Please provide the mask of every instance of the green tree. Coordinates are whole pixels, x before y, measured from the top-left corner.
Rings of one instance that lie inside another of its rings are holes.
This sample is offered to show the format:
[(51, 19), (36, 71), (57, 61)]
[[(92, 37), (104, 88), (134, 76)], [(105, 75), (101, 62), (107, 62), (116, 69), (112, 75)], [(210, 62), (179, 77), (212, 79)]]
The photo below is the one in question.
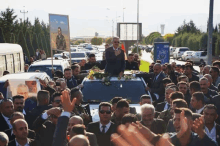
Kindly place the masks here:
[(165, 41), (163, 37), (158, 37), (154, 39), (154, 42), (164, 42)]
[(218, 33), (218, 27), (216, 23), (216, 26), (214, 30), (214, 33)]
[(91, 44), (94, 45), (101, 45), (102, 43), (102, 38), (95, 37), (91, 39)]
[(164, 40), (170, 43), (170, 45), (171, 45), (173, 41), (174, 35), (175, 34), (167, 34), (162, 38), (166, 39)]
[(33, 37), (32, 44), (34, 50), (41, 48), (39, 47), (37, 34), (33, 33)]
[(30, 58), (30, 54), (27, 46), (26, 41), (25, 39), (22, 31), (21, 30), (18, 36), (18, 41), (17, 41), (20, 46), (22, 47), (23, 51), (26, 55), (29, 59)]
[(44, 50), (45, 52), (46, 54), (46, 52), (44, 48), (43, 42), (42, 41), (41, 34), (36, 35), (38, 36), (38, 41), (39, 49)]
[(15, 43), (15, 37), (14, 33), (11, 33), (10, 42), (11, 43)]
[(215, 46), (215, 53), (216, 55), (220, 55), (220, 34), (219, 36), (218, 34), (217, 39)]
[(201, 36), (200, 41), (200, 48), (203, 50), (207, 49), (208, 35), (207, 33), (203, 33)]
[(106, 39), (105, 42), (106, 43), (110, 44), (108, 45), (112, 44), (112, 37), (110, 37)]
[(35, 55), (35, 51), (33, 47), (31, 38), (32, 38), (29, 32), (30, 31), (26, 31), (26, 35), (25, 35), (28, 51), (29, 49), (30, 56), (34, 56)]
[(5, 43), (4, 33), (3, 32), (1, 26), (0, 28), (0, 43)]
[(148, 35), (145, 39), (145, 43), (148, 44), (153, 44), (155, 38), (161, 37), (161, 34), (158, 32), (152, 32), (152, 33)]

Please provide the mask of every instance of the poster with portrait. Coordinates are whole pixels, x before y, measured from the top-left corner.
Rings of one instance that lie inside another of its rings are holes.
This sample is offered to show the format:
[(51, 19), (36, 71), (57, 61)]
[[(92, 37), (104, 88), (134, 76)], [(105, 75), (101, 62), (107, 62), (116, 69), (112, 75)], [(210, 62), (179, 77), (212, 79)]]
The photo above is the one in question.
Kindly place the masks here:
[(68, 15), (61, 15), (53, 14), (49, 14), (50, 32), (50, 38), (51, 48), (52, 50), (61, 51), (69, 51), (70, 49), (70, 38), (69, 23), (69, 19)]
[(41, 88), (40, 85), (40, 84), (38, 80), (27, 80), (11, 79), (13, 80), (9, 80), (9, 85), (7, 91), (7, 97), (12, 97), (16, 95), (20, 95), (24, 96), (24, 99), (26, 99), (30, 97), (37, 97), (38, 90), (39, 92)]

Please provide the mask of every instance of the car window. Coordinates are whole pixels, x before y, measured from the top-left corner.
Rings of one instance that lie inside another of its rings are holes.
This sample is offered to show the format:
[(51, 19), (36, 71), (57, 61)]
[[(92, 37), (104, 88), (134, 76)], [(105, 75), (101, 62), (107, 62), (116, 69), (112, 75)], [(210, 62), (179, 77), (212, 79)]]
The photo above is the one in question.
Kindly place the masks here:
[(83, 84), (84, 86), (82, 90), (83, 96), (84, 96), (83, 99), (85, 102), (90, 102), (88, 101), (94, 100), (98, 102), (108, 102), (114, 97), (122, 97), (132, 101), (132, 103), (138, 103), (140, 99), (141, 95), (146, 94), (145, 89), (145, 87), (142, 81), (111, 81), (111, 85), (110, 86), (102, 85), (104, 84), (100, 81), (87, 81)]
[(85, 57), (85, 54), (83, 53), (71, 53), (71, 58), (81, 58)]
[(190, 49), (186, 48), (181, 48), (180, 51), (188, 51)]
[(201, 52), (201, 56), (206, 56), (207, 54), (207, 52)]
[[(52, 78), (52, 72), (51, 74), (52, 66), (50, 65), (41, 65), (39, 66), (30, 66), (29, 70), (27, 71), (30, 72), (36, 72), (34, 71), (38, 70), (42, 72), (46, 72), (48, 75), (49, 76)], [(62, 71), (62, 67), (60, 65), (58, 66), (59, 65), (54, 65), (53, 67), (55, 71), (60, 70)]]

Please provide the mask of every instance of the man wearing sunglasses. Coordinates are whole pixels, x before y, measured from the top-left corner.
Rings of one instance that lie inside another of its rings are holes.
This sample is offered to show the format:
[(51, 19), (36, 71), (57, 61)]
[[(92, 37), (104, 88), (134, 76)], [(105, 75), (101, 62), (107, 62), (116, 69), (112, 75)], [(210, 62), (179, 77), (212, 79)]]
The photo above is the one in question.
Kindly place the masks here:
[(120, 48), (119, 47), (119, 39), (118, 37), (114, 37), (113, 40), (113, 47), (111, 47), (107, 48), (105, 52), (106, 52), (105, 57), (106, 55), (106, 61), (105, 72), (110, 74), (112, 76), (122, 76), (124, 72), (125, 68), (125, 58), (123, 50)]
[(99, 106), (99, 114), (100, 120), (99, 122), (89, 123), (87, 131), (90, 132), (91, 132), (95, 134), (97, 138), (97, 142), (99, 146), (109, 146), (111, 145), (110, 138), (111, 134), (115, 133), (116, 131), (116, 126), (113, 122), (109, 121), (111, 120), (111, 104), (106, 102), (101, 102)]
[(61, 105), (61, 95), (63, 95), (59, 92), (55, 92), (52, 96), (52, 107), (60, 107)]

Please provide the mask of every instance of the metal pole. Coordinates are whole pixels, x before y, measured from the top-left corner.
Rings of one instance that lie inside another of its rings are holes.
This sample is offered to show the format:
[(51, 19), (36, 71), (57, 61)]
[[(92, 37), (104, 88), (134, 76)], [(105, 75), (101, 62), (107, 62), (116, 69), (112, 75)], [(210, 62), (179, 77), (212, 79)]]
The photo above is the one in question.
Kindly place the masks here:
[(25, 12), (25, 5), (24, 8), (23, 12), (20, 10), (20, 14), (21, 13), (24, 13), (24, 24), (25, 22), (25, 13), (27, 13), (29, 12), (27, 11)]
[(124, 7), (123, 9), (123, 23), (124, 21)]
[(207, 64), (210, 65), (212, 64), (212, 40), (213, 26), (213, 10), (214, 0), (210, 0), (210, 4), (209, 17), (208, 33), (208, 42), (207, 46), (208, 44), (207, 48), (208, 46), (207, 51), (207, 58), (208, 56)]
[(139, 33), (138, 34), (139, 29), (138, 25), (139, 21), (139, 0), (137, 0), (137, 54), (138, 52), (138, 35)]

